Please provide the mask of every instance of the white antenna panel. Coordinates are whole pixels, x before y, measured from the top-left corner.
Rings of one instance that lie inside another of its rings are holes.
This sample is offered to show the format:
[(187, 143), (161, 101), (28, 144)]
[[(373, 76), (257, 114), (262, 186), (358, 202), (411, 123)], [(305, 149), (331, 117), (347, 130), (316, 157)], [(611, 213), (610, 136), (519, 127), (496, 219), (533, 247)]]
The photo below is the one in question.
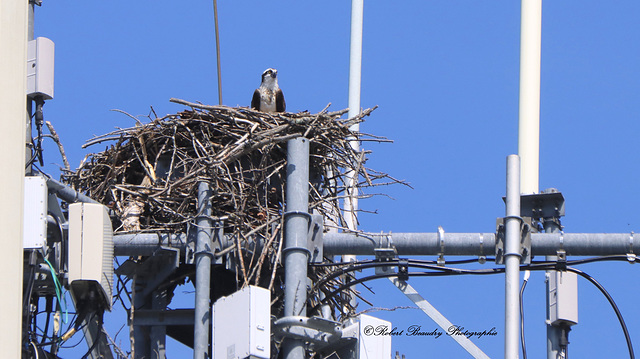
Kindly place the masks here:
[(113, 287), (113, 259), (114, 255), (112, 226), (105, 206), (99, 204), (81, 203), (74, 203), (69, 206), (69, 258), (68, 263), (69, 281), (72, 293), (77, 301), (96, 294), (104, 301), (104, 308), (110, 310)]

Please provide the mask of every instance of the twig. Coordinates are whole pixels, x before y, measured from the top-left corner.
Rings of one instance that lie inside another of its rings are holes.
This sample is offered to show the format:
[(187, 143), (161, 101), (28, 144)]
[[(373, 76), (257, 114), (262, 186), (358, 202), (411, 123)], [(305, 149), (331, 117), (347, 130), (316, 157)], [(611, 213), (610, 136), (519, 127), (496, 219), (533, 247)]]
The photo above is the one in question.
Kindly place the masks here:
[(57, 145), (63, 161), (64, 166), (66, 171), (70, 171), (70, 166), (68, 162), (67, 157), (65, 153), (64, 148), (57, 133), (54, 128), (50, 121), (45, 121), (45, 123), (51, 135), (51, 137)]

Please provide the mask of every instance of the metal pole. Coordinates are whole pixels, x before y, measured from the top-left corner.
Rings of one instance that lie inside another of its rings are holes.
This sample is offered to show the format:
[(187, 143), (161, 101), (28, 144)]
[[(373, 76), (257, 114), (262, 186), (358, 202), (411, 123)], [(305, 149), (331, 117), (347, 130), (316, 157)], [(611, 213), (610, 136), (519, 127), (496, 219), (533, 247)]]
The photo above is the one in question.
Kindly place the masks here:
[[(437, 255), (443, 252), (441, 244), (444, 244), (444, 254), (454, 256), (460, 255), (473, 256), (495, 256), (495, 233), (462, 233), (444, 232), (441, 243), (439, 233), (323, 233), (323, 251), (325, 256), (346, 254), (361, 255), (374, 255), (374, 248), (384, 247), (390, 237), (398, 255)], [(637, 251), (640, 241), (637, 234), (631, 232), (627, 233), (531, 233), (531, 249), (533, 255), (555, 255), (559, 249), (564, 249), (569, 256), (626, 255)], [(150, 256), (161, 246), (177, 248), (185, 252), (187, 244), (187, 235), (182, 233), (170, 234), (142, 233), (138, 234), (114, 235), (114, 252), (116, 256)], [(224, 237), (221, 249), (227, 248), (233, 243), (228, 237)]]
[[(361, 83), (362, 47), (363, 25), (363, 16), (364, 0), (352, 0), (351, 21), (350, 58), (348, 112), (348, 118), (356, 117), (360, 112)], [(344, 217), (347, 228), (353, 231), (357, 231), (358, 190), (357, 186), (358, 174), (354, 169), (348, 169), (345, 175), (345, 182), (347, 195), (344, 201)], [(360, 152), (360, 142), (355, 138), (350, 138), (349, 144), (355, 152)], [(351, 262), (356, 261), (356, 256), (350, 255), (346, 255), (341, 259), (346, 262)], [(354, 295), (350, 297), (350, 304), (354, 309), (357, 304), (357, 300)], [(359, 122), (348, 128), (354, 132), (359, 132)]]
[(198, 197), (197, 201), (198, 211), (198, 215), (196, 220), (197, 230), (195, 261), (196, 270), (195, 301), (194, 344), (194, 359), (205, 359), (210, 358), (209, 351), (209, 338), (211, 323), (210, 282), (212, 254), (212, 231), (213, 225), (211, 217), (212, 215), (211, 192), (209, 183), (203, 181), (198, 183)]
[[(547, 315), (547, 359), (553, 359), (564, 358), (564, 353), (562, 347), (564, 332), (561, 326), (557, 325), (553, 325), (550, 321), (551, 316), (550, 312), (551, 306), (551, 300), (555, 300), (557, 306), (575, 306), (577, 315), (578, 306), (577, 303), (577, 293), (573, 304), (567, 296), (554, 296), (554, 293), (551, 293), (550, 282), (550, 276), (556, 276), (556, 271), (546, 271), (546, 293)], [(555, 287), (556, 292), (561, 285), (563, 288), (563, 292), (571, 290), (577, 292), (577, 279), (570, 280), (569, 277), (577, 277), (577, 274), (572, 272), (565, 272), (561, 275), (567, 280), (562, 283), (556, 282)], [(553, 233), (560, 234), (561, 230), (560, 222), (552, 218), (545, 218), (544, 223), (544, 228), (546, 233)], [(556, 261), (558, 256), (546, 256), (546, 261)], [(631, 243), (634, 236), (630, 235)]]
[(505, 359), (514, 359), (519, 357), (520, 320), (519, 311), (519, 268), (521, 256), (520, 251), (521, 222), (520, 213), (520, 168), (519, 157), (516, 155), (509, 155), (507, 159), (506, 213), (505, 222), (505, 275)]
[[(352, 0), (351, 25), (350, 57), (349, 90), (348, 107), (349, 105), (348, 118), (356, 117), (360, 112), (361, 74), (362, 52), (363, 12), (364, 0)], [(354, 172), (354, 169), (349, 169), (346, 174), (347, 197), (344, 203), (344, 216), (347, 227), (352, 230), (357, 230), (357, 218), (356, 213), (358, 206), (357, 190), (356, 186), (358, 174)], [(360, 146), (359, 141), (355, 138), (350, 138), (349, 144), (355, 152), (360, 151)], [(354, 132), (359, 132), (359, 123), (351, 126), (349, 129)], [(353, 256), (352, 260), (356, 260)]]
[[(547, 323), (547, 359), (557, 359), (560, 352), (560, 343), (561, 331), (559, 327)], [(546, 287), (547, 319), (550, 318), (549, 310), (550, 306), (550, 299), (549, 276), (554, 274), (556, 271), (546, 271)], [(550, 232), (555, 233), (560, 232), (559, 226), (554, 221), (545, 221), (544, 224), (545, 232)], [(557, 256), (545, 256), (546, 260), (557, 260)]]
[(25, 138), (27, 39), (28, 1), (14, 0), (12, 1), (0, 1), (0, 23), (2, 27), (0, 34), (0, 92), (0, 134), (2, 173), (0, 177), (0, 197), (2, 201), (0, 208), (0, 226), (3, 232), (0, 241), (2, 248), (0, 256), (0, 287), (4, 289), (0, 302), (0, 317), (5, 328), (0, 336), (0, 347), (5, 358), (21, 358), (22, 324), (23, 253), (23, 196), (25, 165)]
[(215, 35), (216, 43), (216, 57), (217, 67), (218, 87), (218, 91), (219, 105), (222, 105), (222, 85), (221, 74), (220, 51), (219, 30), (218, 23), (217, 0), (213, 0), (214, 14)]
[[(285, 271), (284, 316), (306, 316), (307, 282), (307, 269), (309, 252), (307, 248), (309, 220), (308, 205), (309, 190), (308, 186), (309, 176), (309, 140), (301, 137), (287, 141), (287, 169), (286, 192), (285, 231), (284, 267)], [(286, 338), (283, 344), (284, 359), (303, 359), (305, 355), (305, 344), (303, 340)]]
[(540, 73), (541, 51), (541, 26), (542, 0), (521, 0), (521, 40), (520, 63), (519, 126), (518, 153), (521, 159), (521, 191), (526, 194), (537, 193), (539, 189), (538, 180), (539, 156), (539, 133), (540, 111)]

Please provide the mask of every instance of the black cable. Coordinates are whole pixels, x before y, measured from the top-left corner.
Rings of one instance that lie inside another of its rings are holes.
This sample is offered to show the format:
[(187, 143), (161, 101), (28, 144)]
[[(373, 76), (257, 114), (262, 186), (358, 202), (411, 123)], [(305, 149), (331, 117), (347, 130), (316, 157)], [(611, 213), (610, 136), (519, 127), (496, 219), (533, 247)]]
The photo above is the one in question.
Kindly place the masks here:
[(45, 342), (47, 337), (48, 329), (49, 329), (51, 313), (53, 310), (53, 296), (49, 295), (47, 295), (45, 299), (45, 307), (46, 317), (45, 326), (43, 332), (43, 336), (41, 342), (41, 344)]
[(36, 127), (38, 135), (36, 139), (35, 152), (38, 158), (41, 167), (43, 166), (42, 143), (42, 129), (44, 122), (43, 107), (45, 102), (43, 96), (37, 96), (35, 99), (36, 106), (36, 110), (34, 115)]
[[(97, 325), (98, 331), (94, 339), (94, 342), (85, 355), (82, 356), (81, 359), (86, 359), (97, 346), (100, 340), (103, 333), (103, 317), (104, 313), (103, 311), (101, 312), (96, 314), (98, 317), (98, 327)], [(89, 323), (88, 321), (87, 324)]]
[[(474, 274), (478, 275), (503, 273), (506, 268), (495, 268), (474, 270), (454, 268), (442, 267), (421, 263), (416, 263), (412, 260), (406, 260), (408, 266), (436, 270), (440, 272), (430, 272), (406, 273), (410, 276), (437, 276), (463, 274)], [(566, 270), (573, 272), (583, 277), (588, 280), (598, 288), (608, 300), (614, 310), (623, 330), (631, 359), (635, 359), (632, 344), (626, 324), (614, 300), (602, 285), (589, 275), (579, 270), (572, 267), (566, 267)], [(370, 262), (360, 265), (356, 264), (343, 269), (337, 270), (320, 280), (313, 289), (319, 288), (323, 284), (343, 274), (354, 271), (379, 266), (397, 265), (398, 260), (392, 260), (388, 261), (378, 261)], [(398, 273), (385, 273), (365, 277), (351, 281), (342, 285), (336, 290), (328, 294), (315, 306), (310, 311), (311, 315), (317, 312), (321, 306), (338, 294), (350, 287), (366, 281), (371, 280), (389, 277), (397, 277)], [(521, 270), (545, 270), (554, 269), (556, 262), (540, 262), (527, 265), (522, 265)], [(628, 260), (627, 256), (607, 256), (567, 262), (570, 263), (586, 263), (604, 260)]]
[[(366, 281), (390, 277), (397, 277), (398, 273), (386, 273), (382, 274), (377, 274), (353, 280), (340, 286), (335, 290), (329, 293), (315, 306), (310, 311), (310, 315), (315, 314), (320, 308), (324, 304), (343, 291), (351, 287)], [(444, 267), (440, 267), (437, 269), (449, 269), (452, 271), (430, 272), (422, 272), (406, 273), (411, 277), (441, 276), (461, 274), (466, 274), (485, 275), (501, 273), (505, 272), (504, 268), (494, 268), (487, 270), (483, 269), (479, 270), (469, 270), (453, 269)], [(378, 264), (388, 265), (383, 262)], [(417, 266), (410, 263), (409, 266)]]
[(568, 266), (565, 270), (573, 272), (581, 276), (589, 281), (598, 288), (607, 299), (615, 312), (618, 319), (621, 325), (626, 340), (629, 353), (631, 359), (634, 359), (635, 357), (632, 344), (628, 330), (626, 324), (618, 307), (613, 299), (603, 286), (596, 280), (592, 277), (586, 273), (580, 270)]

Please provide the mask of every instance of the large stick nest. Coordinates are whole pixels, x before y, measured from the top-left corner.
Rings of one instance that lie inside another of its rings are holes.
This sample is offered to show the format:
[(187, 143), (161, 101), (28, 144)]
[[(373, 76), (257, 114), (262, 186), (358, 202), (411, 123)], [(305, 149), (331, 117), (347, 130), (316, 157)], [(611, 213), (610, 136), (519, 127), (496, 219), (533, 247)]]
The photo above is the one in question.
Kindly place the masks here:
[[(245, 108), (234, 108), (223, 106), (209, 106), (173, 99), (177, 103), (186, 105), (189, 109), (142, 124), (138, 120), (134, 127), (116, 130), (88, 141), (84, 147), (107, 142), (112, 142), (104, 151), (87, 155), (77, 170), (64, 176), (63, 180), (77, 190), (110, 207), (115, 214), (113, 224), (116, 233), (139, 232), (185, 232), (196, 216), (198, 182), (207, 180), (213, 190), (212, 202), (215, 216), (224, 221), (225, 233), (234, 234), (237, 239), (235, 253), (238, 258), (238, 279), (243, 285), (255, 283), (272, 289), (277, 286), (276, 269), (282, 249), (280, 230), (284, 203), (284, 187), (286, 172), (286, 141), (301, 136), (310, 140), (310, 211), (324, 215), (326, 227), (346, 228), (339, 202), (346, 196), (347, 169), (354, 169), (359, 188), (399, 182), (386, 174), (365, 168), (365, 152), (354, 149), (351, 144), (353, 140), (385, 142), (384, 138), (351, 131), (349, 127), (363, 121), (375, 108), (362, 111), (360, 115), (347, 119), (342, 118), (347, 111), (308, 113), (265, 113)], [(263, 244), (261, 253), (248, 253), (247, 246), (259, 240)]]

